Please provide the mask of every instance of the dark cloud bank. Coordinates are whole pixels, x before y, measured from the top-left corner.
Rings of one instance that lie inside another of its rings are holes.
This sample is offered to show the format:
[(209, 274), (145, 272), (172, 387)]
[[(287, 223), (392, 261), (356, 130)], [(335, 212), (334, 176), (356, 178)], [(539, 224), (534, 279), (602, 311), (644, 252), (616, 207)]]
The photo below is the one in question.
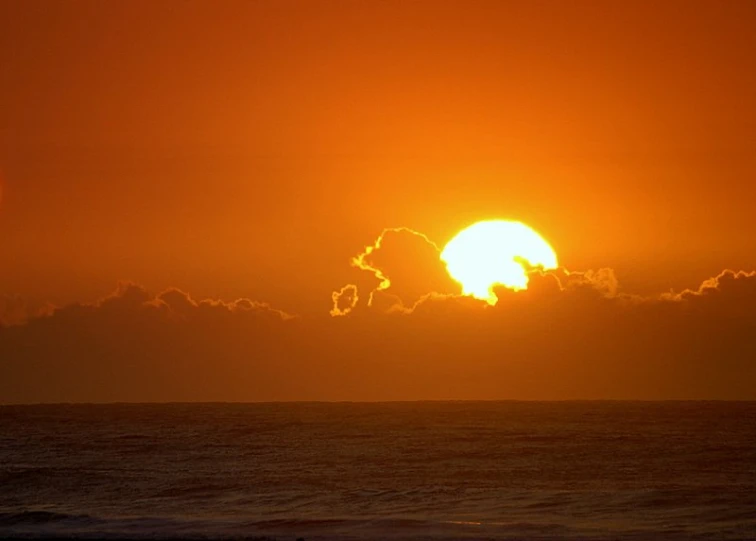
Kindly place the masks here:
[(469, 298), (440, 293), (425, 296), (408, 308), (390, 289), (376, 292), (372, 308), (361, 302), (346, 317), (297, 318), (251, 300), (198, 302), (176, 289), (153, 296), (136, 284), (124, 284), (97, 304), (68, 306), (32, 318), (26, 323), (0, 327), (0, 402), (119, 401), (184, 401), (494, 399), (756, 399), (756, 274), (726, 271), (695, 290), (649, 299), (618, 294), (613, 274), (606, 270), (592, 273), (533, 273), (528, 291), (499, 290), (500, 301), (494, 308)]

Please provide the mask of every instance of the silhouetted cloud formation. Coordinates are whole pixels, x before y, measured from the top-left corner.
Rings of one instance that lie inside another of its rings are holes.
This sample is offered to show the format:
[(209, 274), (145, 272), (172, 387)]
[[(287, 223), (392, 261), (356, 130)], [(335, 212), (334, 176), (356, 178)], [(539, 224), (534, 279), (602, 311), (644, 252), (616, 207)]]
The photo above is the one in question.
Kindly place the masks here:
[[(444, 294), (461, 292), (460, 286), (449, 277), (444, 264), (439, 258), (440, 248), (424, 234), (405, 227), (384, 229), (375, 242), (351, 259), (350, 265), (363, 273), (362, 282), (349, 284), (333, 293), (333, 304), (332, 315), (345, 315), (355, 309), (363, 296), (365, 306), (384, 311), (403, 311), (410, 308), (424, 296), (431, 292)], [(367, 282), (364, 278), (364, 272), (371, 277)], [(381, 297), (380, 303), (375, 303), (376, 295)], [(361, 288), (367, 291), (360, 294)]]
[(687, 300), (697, 305), (710, 306), (714, 304), (725, 305), (726, 308), (731, 309), (738, 307), (743, 309), (747, 312), (738, 315), (746, 316), (753, 315), (753, 311), (756, 306), (756, 271), (752, 272), (725, 270), (716, 277), (704, 281), (696, 291), (686, 290), (676, 295), (672, 294), (667, 297), (674, 300)]
[[(576, 273), (561, 269), (551, 272), (532, 271), (528, 290), (496, 289), (500, 299), (496, 305), (451, 293), (427, 293), (410, 306), (391, 293), (394, 287), (374, 290), (373, 309), (354, 310), (345, 317), (298, 318), (247, 298), (235, 301), (197, 300), (175, 288), (153, 296), (139, 285), (126, 283), (95, 304), (72, 304), (23, 324), (0, 328), (0, 402), (76, 401), (523, 399), (701, 399), (756, 399), (756, 273), (725, 271), (695, 290), (644, 298), (621, 294), (611, 270)], [(352, 305), (355, 291), (348, 286), (337, 299), (343, 312)]]
[(0, 327), (4, 326), (17, 325), (27, 322), (29, 319), (50, 314), (54, 307), (48, 304), (41, 305), (29, 304), (27, 300), (17, 295), (0, 295)]
[(0, 326), (5, 325), (10, 325), (23, 323), (28, 319), (29, 315), (27, 309), (26, 304), (22, 298), (18, 296), (0, 295)]
[(355, 307), (359, 301), (357, 286), (353, 284), (347, 284), (339, 290), (332, 293), (332, 297), (333, 307), (330, 312), (332, 316), (344, 316), (350, 313)]

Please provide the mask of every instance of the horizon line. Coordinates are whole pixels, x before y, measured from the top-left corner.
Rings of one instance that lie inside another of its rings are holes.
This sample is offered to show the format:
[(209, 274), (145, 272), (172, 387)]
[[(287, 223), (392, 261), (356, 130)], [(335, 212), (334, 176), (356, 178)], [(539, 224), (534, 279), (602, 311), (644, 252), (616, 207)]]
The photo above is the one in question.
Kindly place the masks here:
[(610, 398), (590, 399), (571, 398), (569, 399), (429, 399), (407, 400), (284, 400), (252, 401), (121, 401), (95, 402), (88, 401), (76, 402), (0, 402), (0, 408), (6, 407), (63, 406), (140, 406), (215, 405), (325, 405), (369, 404), (373, 405), (406, 404), (494, 403), (689, 403), (693, 402), (700, 403), (720, 402), (725, 403), (756, 403), (756, 399), (730, 399), (712, 398), (698, 399), (694, 398), (686, 399), (675, 398), (665, 399), (642, 399), (622, 398), (614, 399)]

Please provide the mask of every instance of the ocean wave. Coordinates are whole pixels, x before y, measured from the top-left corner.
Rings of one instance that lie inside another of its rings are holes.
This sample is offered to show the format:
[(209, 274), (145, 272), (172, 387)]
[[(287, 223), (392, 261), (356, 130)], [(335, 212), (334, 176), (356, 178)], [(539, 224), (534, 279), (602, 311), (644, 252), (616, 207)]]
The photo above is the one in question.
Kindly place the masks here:
[(27, 526), (33, 526), (60, 523), (71, 523), (80, 524), (91, 523), (93, 519), (89, 515), (81, 514), (70, 514), (45, 511), (23, 511), (15, 513), (0, 513), (0, 527)]
[(301, 537), (309, 541), (444, 539), (616, 539), (621, 540), (756, 539), (756, 433), (750, 420), (756, 412), (755, 404), (572, 404), (449, 404), (426, 405), (147, 405), (33, 407), (0, 410), (0, 538), (181, 539), (275, 538), (291, 541)]
[(631, 541), (654, 540), (676, 541), (689, 540), (703, 541), (728, 538), (742, 538), (743, 531), (736, 527), (724, 528), (716, 535), (695, 533), (683, 527), (667, 524), (662, 528), (651, 529), (603, 530), (599, 527), (575, 528), (552, 522), (452, 520), (431, 520), (412, 518), (385, 517), (337, 519), (323, 518), (287, 517), (257, 520), (196, 519), (192, 520), (154, 517), (102, 518), (84, 514), (72, 514), (31, 510), (14, 513), (0, 513), (0, 538), (39, 540), (56, 539), (102, 539), (110, 541), (133, 540), (174, 540), (181, 539), (213, 541), (246, 540), (263, 541), (303, 539), (310, 541), (353, 541), (379, 539), (394, 541), (446, 540), (491, 541), (537, 540), (541, 541), (572, 540), (597, 541), (610, 539)]

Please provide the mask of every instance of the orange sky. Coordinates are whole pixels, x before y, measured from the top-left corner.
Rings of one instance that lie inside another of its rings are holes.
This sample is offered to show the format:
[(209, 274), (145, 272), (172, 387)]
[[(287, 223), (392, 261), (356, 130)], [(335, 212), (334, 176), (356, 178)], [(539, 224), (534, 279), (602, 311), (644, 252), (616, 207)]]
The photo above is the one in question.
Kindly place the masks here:
[(95, 302), (122, 280), (131, 280), (155, 292), (174, 286), (198, 298), (253, 298), (293, 314), (311, 317), (329, 314), (332, 291), (355, 279), (348, 261), (388, 227), (411, 227), (443, 246), (458, 230), (480, 219), (511, 218), (530, 224), (551, 242), (564, 266), (573, 270), (613, 268), (624, 293), (652, 294), (694, 288), (725, 269), (756, 270), (756, 237), (752, 223), (756, 204), (756, 31), (756, 4), (749, 2), (505, 2), (419, 2), (262, 1), (218, 2), (84, 1), (56, 2), (12, 0), (0, 4), (0, 167), (0, 295), (19, 296), (31, 305)]

